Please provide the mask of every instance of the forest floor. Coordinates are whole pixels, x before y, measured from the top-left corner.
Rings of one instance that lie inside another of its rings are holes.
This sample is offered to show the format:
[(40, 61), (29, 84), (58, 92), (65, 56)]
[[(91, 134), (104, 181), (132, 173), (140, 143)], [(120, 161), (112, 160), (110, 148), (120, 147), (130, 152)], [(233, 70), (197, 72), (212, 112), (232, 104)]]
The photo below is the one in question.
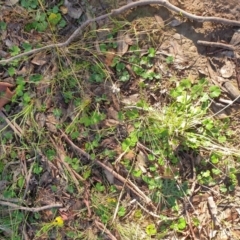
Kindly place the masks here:
[[(18, 240), (63, 239), (147, 240), (152, 239), (218, 239), (240, 239), (240, 153), (238, 140), (240, 125), (239, 117), (240, 75), (239, 45), (240, 41), (240, 6), (237, 0), (172, 0), (168, 2), (181, 9), (174, 11), (157, 4), (146, 4), (129, 9), (120, 14), (88, 23), (74, 40), (63, 46), (56, 45), (67, 40), (84, 22), (131, 3), (131, 1), (93, 0), (88, 1), (8, 0), (0, 4), (0, 153), (0, 239)], [(229, 25), (220, 21), (196, 21), (187, 17), (184, 11), (198, 16), (224, 18), (233, 21)], [(50, 44), (54, 46), (32, 52)]]

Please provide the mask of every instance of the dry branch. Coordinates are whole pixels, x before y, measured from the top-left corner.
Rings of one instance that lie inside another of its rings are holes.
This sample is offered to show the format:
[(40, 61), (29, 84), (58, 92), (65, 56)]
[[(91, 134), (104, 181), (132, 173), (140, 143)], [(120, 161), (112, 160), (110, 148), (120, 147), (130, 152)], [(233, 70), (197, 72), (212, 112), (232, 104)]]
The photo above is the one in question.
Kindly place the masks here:
[(135, 8), (139, 6), (144, 6), (152, 4), (161, 5), (166, 8), (180, 15), (188, 18), (189, 19), (199, 22), (213, 22), (228, 25), (236, 26), (240, 26), (240, 21), (231, 20), (223, 18), (215, 17), (208, 17), (198, 16), (187, 12), (173, 5), (166, 0), (140, 0), (142, 1), (134, 2), (130, 3), (117, 9), (113, 10), (109, 13), (100, 16), (95, 18), (90, 19), (84, 22), (81, 26), (77, 28), (69, 38), (64, 42), (55, 44), (51, 44), (43, 47), (26, 52), (10, 58), (1, 60), (0, 64), (6, 64), (12, 61), (21, 57), (27, 56), (41, 51), (50, 49), (55, 48), (59, 48), (66, 47), (77, 38), (81, 36), (83, 30), (92, 23), (97, 22), (101, 20), (119, 15), (124, 12), (130, 9)]
[(63, 206), (62, 204), (53, 204), (45, 206), (32, 208), (21, 206), (18, 205), (13, 203), (2, 201), (0, 201), (0, 205), (5, 206), (11, 207), (12, 208), (8, 210), (22, 210), (32, 212), (37, 212), (48, 209), (53, 208), (59, 208)]
[(197, 43), (197, 44), (205, 46), (214, 47), (221, 48), (234, 51), (236, 49), (233, 45), (227, 44), (216, 42), (211, 42), (198, 40)]

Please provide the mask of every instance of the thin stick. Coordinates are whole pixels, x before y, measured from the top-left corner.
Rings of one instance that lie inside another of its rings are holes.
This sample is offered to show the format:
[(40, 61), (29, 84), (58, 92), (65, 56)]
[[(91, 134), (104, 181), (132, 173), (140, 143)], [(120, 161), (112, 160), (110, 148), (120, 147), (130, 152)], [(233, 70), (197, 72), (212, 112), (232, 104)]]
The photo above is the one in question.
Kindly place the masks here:
[(106, 233), (111, 240), (116, 240), (118, 239), (114, 236), (112, 234), (106, 227), (107, 226), (105, 226), (100, 222), (96, 220), (95, 219), (95, 223), (98, 228), (102, 231)]
[(13, 130), (16, 134), (17, 136), (21, 138), (23, 134), (23, 132), (19, 126), (18, 127), (14, 126), (14, 125), (1, 110), (0, 112), (0, 117), (2, 117), (6, 122)]
[(52, 44), (20, 54), (10, 58), (1, 60), (0, 64), (6, 64), (16, 59), (36, 53), (44, 50), (48, 50), (54, 48), (59, 48), (66, 47), (77, 38), (81, 36), (83, 30), (93, 22), (97, 22), (104, 19), (116, 16), (130, 9), (135, 8), (139, 6), (143, 6), (152, 4), (161, 5), (166, 8), (182, 16), (184, 16), (192, 20), (194, 20), (198, 22), (214, 22), (222, 24), (236, 26), (240, 26), (240, 21), (230, 20), (224, 18), (214, 17), (208, 17), (198, 16), (187, 12), (173, 5), (166, 0), (140, 0), (142, 1), (134, 2), (130, 3), (117, 9), (113, 10), (109, 13), (100, 16), (95, 18), (89, 19), (86, 21), (79, 27), (74, 31), (66, 41), (62, 43)]
[(234, 51), (236, 49), (233, 45), (227, 44), (216, 42), (211, 42), (198, 40), (197, 43), (197, 44), (205, 46), (216, 47), (225, 49)]
[(11, 207), (13, 209), (8, 209), (11, 210), (22, 210), (32, 212), (37, 212), (52, 208), (59, 208), (63, 206), (62, 204), (53, 204), (45, 206), (32, 208), (21, 206), (19, 206), (19, 205), (8, 202), (0, 201), (0, 205)]
[(29, 189), (30, 179), (31, 177), (34, 164), (31, 164), (31, 166), (26, 177), (25, 176), (26, 184), (25, 191), (24, 192), (23, 199), (25, 199)]

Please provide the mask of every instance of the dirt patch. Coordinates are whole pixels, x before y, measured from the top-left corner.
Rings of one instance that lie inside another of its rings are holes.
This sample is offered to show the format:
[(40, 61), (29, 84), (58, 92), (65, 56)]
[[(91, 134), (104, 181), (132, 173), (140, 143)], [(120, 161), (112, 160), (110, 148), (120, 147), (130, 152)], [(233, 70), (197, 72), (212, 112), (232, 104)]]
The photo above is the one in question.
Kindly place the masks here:
[(196, 14), (204, 16), (208, 15), (211, 16), (225, 17), (225, 18), (238, 20), (240, 19), (239, 14), (240, 9), (239, 2), (240, 1), (234, 0), (229, 1), (221, 0), (206, 0), (202, 1), (196, 0), (172, 0), (168, 2), (170, 2), (176, 6), (177, 6), (185, 10), (193, 13)]

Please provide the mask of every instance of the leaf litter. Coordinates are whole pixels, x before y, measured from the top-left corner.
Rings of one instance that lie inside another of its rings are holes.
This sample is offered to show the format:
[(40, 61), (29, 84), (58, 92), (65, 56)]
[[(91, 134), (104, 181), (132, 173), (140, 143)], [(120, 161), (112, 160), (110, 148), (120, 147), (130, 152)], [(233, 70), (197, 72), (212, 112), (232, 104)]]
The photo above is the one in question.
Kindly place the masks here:
[[(123, 31), (118, 31), (113, 40), (118, 42), (117, 49), (109, 47), (107, 52), (97, 51), (104, 59), (103, 63), (111, 70), (108, 76), (98, 74), (104, 66), (98, 68), (92, 80), (103, 79), (98, 84), (98, 95), (89, 89), (88, 76), (81, 70), (75, 72), (78, 78), (83, 78), (86, 84), (77, 85), (71, 73), (64, 72), (71, 81), (67, 82), (57, 71), (51, 74), (52, 68), (41, 68), (49, 62), (49, 58), (43, 53), (36, 54), (32, 60), (27, 60), (34, 65), (26, 75), (37, 74), (51, 75), (49, 82), (45, 84), (41, 81), (33, 83), (27, 82), (30, 93), (36, 91), (39, 99), (30, 99), (39, 107), (28, 114), (34, 116), (28, 124), (28, 137), (32, 143), (40, 141), (38, 146), (44, 151), (36, 156), (31, 144), (23, 149), (24, 154), (22, 160), (29, 169), (30, 163), (34, 163), (28, 186), (23, 184), (24, 189), (30, 189), (27, 197), (28, 205), (48, 205), (59, 201), (65, 206), (57, 210), (59, 214), (69, 221), (68, 228), (73, 228), (76, 222), (82, 226), (76, 230), (84, 232), (92, 239), (96, 236), (102, 235), (107, 239), (112, 239), (113, 234), (123, 240), (126, 233), (122, 233), (119, 228), (112, 231), (107, 230), (103, 235), (105, 223), (111, 230), (111, 225), (107, 222), (116, 208), (116, 203), (120, 192), (124, 193), (119, 203), (123, 204), (131, 199), (147, 199), (144, 195), (152, 194), (143, 180), (138, 177), (139, 170), (148, 177), (154, 179), (154, 173), (159, 171), (160, 175), (156, 179), (159, 185), (163, 184), (163, 195), (157, 204), (153, 204), (151, 199), (139, 213), (139, 209), (123, 206), (119, 206), (119, 220), (122, 226), (128, 221), (134, 224), (133, 229), (144, 226), (146, 230), (137, 239), (157, 238), (154, 224), (156, 220), (150, 217), (150, 210), (164, 215), (169, 222), (172, 216), (176, 218), (163, 239), (171, 238), (176, 234), (181, 238), (189, 238), (195, 235), (197, 239), (226, 239), (229, 235), (238, 240), (238, 229), (234, 229), (234, 225), (238, 225), (238, 209), (221, 208), (221, 202), (224, 197), (219, 188), (220, 184), (208, 187), (198, 183), (191, 194), (192, 200), (187, 196), (182, 196), (178, 189), (183, 187), (183, 179), (188, 179), (190, 187), (195, 185), (193, 158), (198, 158), (183, 150), (175, 152), (179, 155), (181, 166), (169, 166), (169, 172), (157, 163), (149, 166), (149, 162), (154, 160), (156, 153), (151, 149), (151, 145), (140, 148), (135, 147), (135, 137), (133, 133), (136, 126), (134, 122), (126, 123), (121, 115), (123, 106), (129, 107), (129, 111), (125, 113), (132, 117), (135, 113), (137, 108), (141, 113), (139, 119), (144, 116), (144, 105), (140, 100), (149, 99), (151, 92), (151, 104), (155, 106), (161, 101), (166, 100), (169, 88), (175, 84), (169, 82), (169, 72), (180, 79), (191, 77), (191, 82), (196, 82), (202, 76), (212, 79), (226, 90), (225, 98), (229, 97), (234, 101), (238, 95), (237, 88), (234, 83), (234, 75), (235, 63), (229, 58), (214, 62), (216, 68), (212, 77), (206, 69), (207, 60), (213, 58), (206, 55), (201, 62), (196, 57), (197, 53), (192, 41), (183, 35), (177, 35), (171, 40), (173, 33), (169, 28), (169, 35), (160, 43), (150, 34), (144, 34), (140, 42), (143, 53), (141, 57), (146, 56), (146, 50), (152, 45), (144, 39), (147, 35), (160, 51), (152, 62), (144, 62), (142, 68), (149, 64), (147, 75), (154, 74), (160, 64), (162, 69), (162, 86), (155, 88), (156, 78), (150, 83), (141, 76), (132, 73), (129, 82), (117, 81), (119, 91), (111, 92), (113, 84), (105, 81), (111, 76), (111, 80), (115, 80), (113, 76), (118, 74), (112, 67), (115, 56), (119, 56), (127, 61), (133, 41), (132, 37)], [(184, 224), (180, 224), (177, 211), (168, 207), (172, 204), (171, 197), (179, 193), (176, 208), (183, 204), (191, 218), (188, 227), (181, 228)], [(0, 99), (1, 107), (9, 103), (16, 92), (11, 90), (15, 85), (4, 82), (0, 84), (2, 94)], [(5, 138), (5, 146), (14, 149), (5, 154), (5, 158), (14, 161), (19, 161), (14, 156), (15, 148), (21, 147), (16, 137), (13, 147), (10, 138)], [(55, 212), (51, 210), (43, 210), (38, 217), (43, 223), (50, 222), (56, 217)], [(212, 227), (210, 223), (216, 218), (221, 222), (230, 217), (233, 211), (235, 215), (231, 218), (232, 226), (222, 224), (223, 230), (219, 230), (217, 226)], [(11, 40), (5, 42), (8, 48), (15, 45), (20, 46), (23, 39), (12, 36)], [(186, 23), (175, 19), (170, 26), (177, 32), (181, 32), (181, 28)], [(15, 179), (21, 179), (21, 172), (26, 170), (22, 164), (16, 167)], [(116, 182), (120, 190), (111, 192), (112, 196), (108, 195), (108, 184), (114, 186)], [(133, 147), (125, 152), (122, 143), (126, 138)], [(162, 20), (165, 16), (155, 16), (152, 22), (162, 26)], [(19, 110), (17, 103), (13, 101), (10, 112), (18, 114)], [(71, 16), (69, 8), (63, 12), (74, 19), (80, 17), (84, 13), (80, 11), (77, 16)], [(129, 212), (129, 218), (124, 222), (121, 217), (127, 208)], [(36, 136), (30, 127), (35, 121), (38, 125)], [(86, 94), (84, 98), (89, 103), (84, 102), (80, 93), (83, 86)], [(175, 172), (183, 172), (180, 179), (175, 180)], [(128, 190), (124, 191), (125, 183), (131, 180), (135, 183), (128, 185)], [(5, 195), (10, 194), (6, 185), (1, 191)], [(21, 118), (12, 118), (16, 123), (21, 125)], [(134, 25), (135, 31), (141, 31), (142, 26)], [(32, 228), (27, 233), (31, 237), (36, 229)], [(71, 59), (66, 55), (61, 59), (67, 62)], [(206, 152), (202, 151), (197, 155), (202, 158)], [(92, 59), (91, 55), (86, 54), (83, 58)], [(30, 102), (19, 108), (25, 110)], [(34, 36), (30, 37), (29, 42), (36, 40)], [(220, 77), (229, 79), (223, 83)], [(139, 89), (145, 83), (146, 90)], [(127, 179), (133, 169), (134, 175)], [(119, 64), (120, 73), (124, 65)], [(94, 162), (99, 159), (103, 161), (98, 164)], [(160, 221), (158, 228), (165, 225)], [(8, 23), (12, 20), (5, 15)], [(132, 70), (133, 64), (125, 72)], [(142, 226), (137, 225), (140, 218)], [(61, 236), (65, 236), (64, 232), (60, 230)], [(48, 232), (42, 237), (47, 239)], [(166, 62), (166, 53), (170, 58)], [(113, 164), (119, 158), (117, 166)], [(227, 227), (232, 230), (226, 233)], [(147, 27), (155, 31), (149, 24)], [(96, 92), (96, 84), (92, 87)], [(18, 180), (18, 188), (22, 186)], [(136, 230), (132, 235), (137, 236)], [(78, 48), (75, 53), (80, 54)], [(40, 39), (45, 38), (39, 34)], [(92, 159), (90, 166), (88, 160)], [(9, 51), (5, 47), (3, 51)], [(63, 67), (61, 62), (59, 69)], [(2, 81), (7, 79), (3, 76)], [(34, 157), (38, 159), (35, 163)], [(139, 187), (143, 192), (137, 190)], [(164, 230), (160, 233), (164, 235)]]

